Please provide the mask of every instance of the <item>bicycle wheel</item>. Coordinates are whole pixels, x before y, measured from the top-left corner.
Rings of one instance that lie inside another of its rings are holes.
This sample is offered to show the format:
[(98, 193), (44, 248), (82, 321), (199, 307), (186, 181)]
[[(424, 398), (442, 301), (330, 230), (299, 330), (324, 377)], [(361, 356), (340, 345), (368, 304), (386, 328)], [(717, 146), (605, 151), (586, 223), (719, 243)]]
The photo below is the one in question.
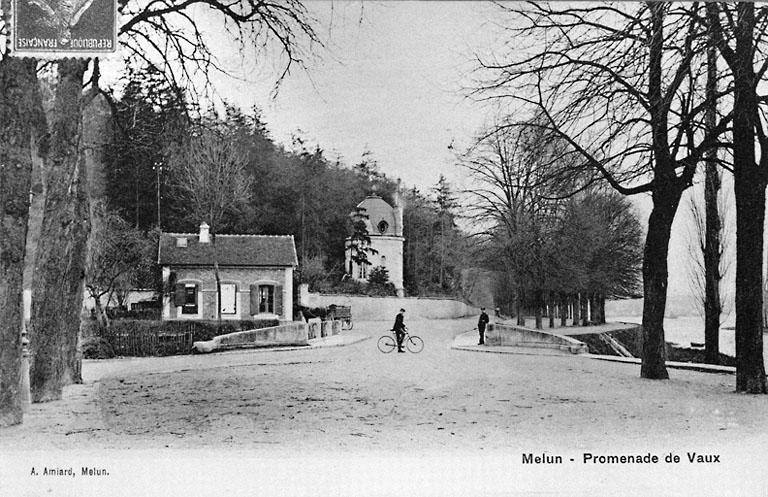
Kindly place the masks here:
[(346, 320), (348, 321), (344, 321), (343, 324), (346, 325), (346, 329), (348, 330), (352, 330), (353, 328), (353, 324), (352, 320)]
[(422, 339), (417, 336), (412, 335), (407, 338), (406, 343), (406, 347), (410, 352), (414, 353), (418, 353), (422, 351), (424, 347), (424, 343)]
[(383, 353), (389, 353), (393, 351), (396, 347), (396, 342), (393, 336), (386, 335), (379, 338), (377, 345), (378, 349)]

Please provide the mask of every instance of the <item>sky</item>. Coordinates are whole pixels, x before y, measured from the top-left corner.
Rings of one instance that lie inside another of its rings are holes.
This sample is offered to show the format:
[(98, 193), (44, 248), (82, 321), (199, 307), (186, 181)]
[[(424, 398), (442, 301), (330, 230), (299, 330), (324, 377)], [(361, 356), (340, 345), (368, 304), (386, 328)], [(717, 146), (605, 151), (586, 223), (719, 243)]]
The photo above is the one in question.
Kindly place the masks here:
[(445, 2), (337, 2), (307, 2), (308, 7), (320, 22), (320, 34), (328, 43), (304, 71), (297, 68), (281, 85), (276, 99), (270, 97), (275, 73), (270, 67), (244, 67), (236, 55), (225, 62), (251, 81), (223, 81), (228, 97), (243, 108), (260, 107), (274, 139), (287, 145), (297, 132), (311, 143), (319, 144), (331, 158), (341, 157), (346, 164), (358, 162), (365, 151), (370, 151), (383, 171), (390, 177), (402, 179), (407, 185), (427, 189), (436, 183), (441, 172), (454, 182), (464, 178), (454, 165), (454, 154), (448, 147), (466, 144), (485, 122), (485, 114), (480, 107), (467, 99), (462, 88), (473, 66), (471, 60), (472, 50), (489, 44), (488, 26), (495, 6), (483, 3)]

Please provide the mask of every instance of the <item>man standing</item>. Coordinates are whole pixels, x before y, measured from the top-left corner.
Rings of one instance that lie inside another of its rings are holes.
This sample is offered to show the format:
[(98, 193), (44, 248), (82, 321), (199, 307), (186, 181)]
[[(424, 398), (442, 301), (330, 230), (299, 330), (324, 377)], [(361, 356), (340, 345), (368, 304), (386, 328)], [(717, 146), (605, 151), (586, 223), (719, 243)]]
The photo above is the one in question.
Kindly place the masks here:
[(478, 321), (479, 341), (478, 345), (484, 345), (484, 335), (487, 323), (489, 322), (489, 315), (485, 312), (485, 308), (481, 306), (481, 313)]
[(399, 313), (396, 315), (395, 322), (393, 326), (393, 331), (395, 332), (397, 343), (399, 353), (404, 353), (403, 346), (403, 341), (405, 334), (406, 327), (404, 324), (404, 317), (405, 309), (401, 308)]

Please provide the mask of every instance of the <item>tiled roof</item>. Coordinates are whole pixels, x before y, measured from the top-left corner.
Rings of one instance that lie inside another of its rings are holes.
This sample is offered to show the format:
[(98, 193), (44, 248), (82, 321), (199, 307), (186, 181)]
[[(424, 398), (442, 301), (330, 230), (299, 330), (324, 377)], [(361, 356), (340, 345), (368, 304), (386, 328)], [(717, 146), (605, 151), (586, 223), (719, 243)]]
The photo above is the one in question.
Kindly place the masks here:
[[(293, 236), (249, 235), (216, 235), (216, 250), (219, 265), (230, 266), (298, 266), (296, 251)], [(199, 243), (199, 234), (171, 233), (162, 233), (160, 237), (160, 243), (158, 259), (160, 265), (200, 265), (205, 266), (213, 264), (213, 245), (209, 243)], [(186, 246), (179, 246), (178, 239), (186, 239)]]

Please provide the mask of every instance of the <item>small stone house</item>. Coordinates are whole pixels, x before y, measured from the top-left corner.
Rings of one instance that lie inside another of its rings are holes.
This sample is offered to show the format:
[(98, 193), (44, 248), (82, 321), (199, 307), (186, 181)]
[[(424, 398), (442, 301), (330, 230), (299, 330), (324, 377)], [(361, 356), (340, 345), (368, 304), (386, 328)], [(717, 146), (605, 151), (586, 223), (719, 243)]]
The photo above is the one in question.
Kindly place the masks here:
[[(159, 242), (158, 261), (161, 267), (164, 287), (172, 286), (163, 299), (162, 320), (206, 320), (217, 319), (217, 307), (221, 306), (221, 319), (238, 320), (278, 319), (291, 322), (293, 305), (293, 273), (298, 264), (293, 236), (249, 235), (216, 235), (215, 248), (211, 241), (208, 224), (202, 223), (198, 234), (180, 233), (161, 233)], [(214, 247), (219, 267), (221, 296), (218, 296), (214, 268)]]

